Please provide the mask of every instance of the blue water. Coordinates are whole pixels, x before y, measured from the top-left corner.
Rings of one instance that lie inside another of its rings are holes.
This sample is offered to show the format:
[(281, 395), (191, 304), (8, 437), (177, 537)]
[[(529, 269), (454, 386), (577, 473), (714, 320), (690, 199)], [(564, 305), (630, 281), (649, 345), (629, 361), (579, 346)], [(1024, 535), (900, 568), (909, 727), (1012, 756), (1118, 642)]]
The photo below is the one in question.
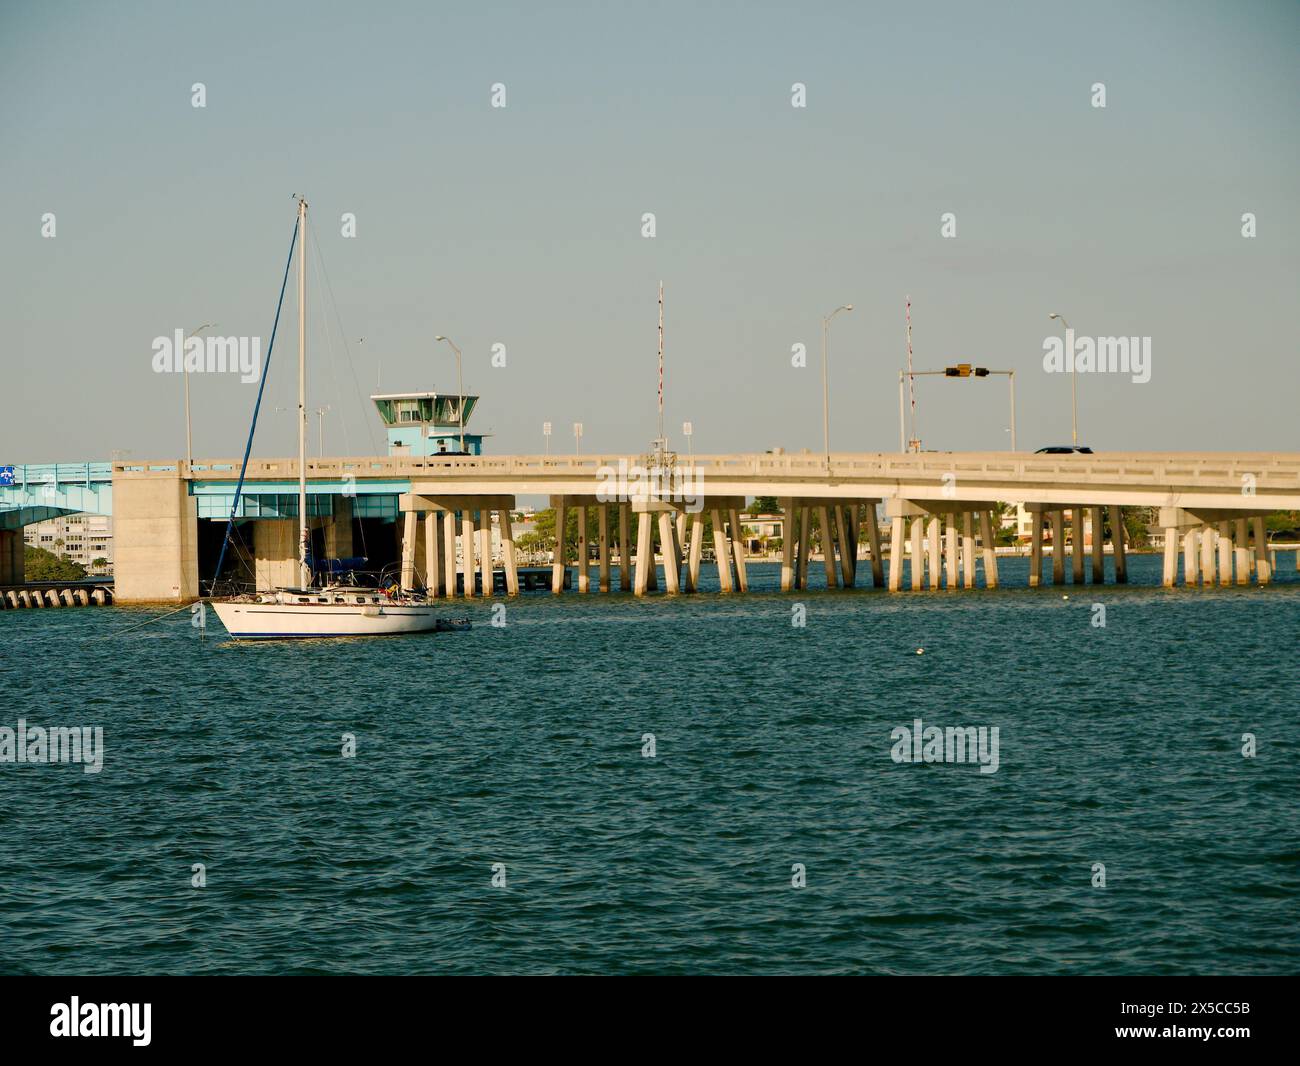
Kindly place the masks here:
[[(1300, 583), (1287, 554), (1270, 589), (1160, 590), (1158, 557), (1132, 557), (1130, 586), (1025, 589), (1025, 560), (1002, 560), (1003, 591), (886, 594), (882, 591), (652, 598), (534, 594), (509, 603), (500, 629), (484, 601), (466, 606), (474, 631), (390, 639), (235, 645), (214, 620), (204, 639), (185, 615), (123, 633), (148, 612), (102, 609), (5, 611), (0, 617), (6, 655), (2, 724), (102, 725), (105, 767), (0, 764), (0, 967), (6, 973), (1010, 973), (1293, 973), (1300, 969), (1300, 760)], [(971, 765), (894, 763), (889, 732), (918, 718), (939, 726), (999, 726), (1000, 768), (990, 775)], [(755, 588), (773, 588), (777, 568), (750, 566)], [(356, 758), (339, 756), (344, 732), (357, 736)], [(1258, 756), (1241, 756), (1244, 732), (1256, 734)], [(206, 864), (206, 887), (191, 887), (193, 863)], [(794, 863), (805, 864), (807, 887), (791, 887)], [(642, 734), (654, 733), (657, 756), (642, 757)], [(1106, 887), (1093, 887), (1093, 863), (1105, 863)], [(1106, 605), (1106, 627), (1093, 627), (1094, 602)], [(506, 887), (492, 886), (495, 863), (504, 864)], [(807, 626), (790, 624), (801, 603)]]

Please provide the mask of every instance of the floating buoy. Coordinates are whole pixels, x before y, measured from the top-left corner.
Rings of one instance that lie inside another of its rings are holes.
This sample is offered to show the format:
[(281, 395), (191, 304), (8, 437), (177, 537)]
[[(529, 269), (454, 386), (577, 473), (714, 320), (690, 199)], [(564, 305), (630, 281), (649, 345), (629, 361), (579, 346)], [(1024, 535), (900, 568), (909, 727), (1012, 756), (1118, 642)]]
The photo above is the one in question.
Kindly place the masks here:
[(924, 653), (924, 648), (919, 648), (915, 651), (917, 655), (923, 655)]

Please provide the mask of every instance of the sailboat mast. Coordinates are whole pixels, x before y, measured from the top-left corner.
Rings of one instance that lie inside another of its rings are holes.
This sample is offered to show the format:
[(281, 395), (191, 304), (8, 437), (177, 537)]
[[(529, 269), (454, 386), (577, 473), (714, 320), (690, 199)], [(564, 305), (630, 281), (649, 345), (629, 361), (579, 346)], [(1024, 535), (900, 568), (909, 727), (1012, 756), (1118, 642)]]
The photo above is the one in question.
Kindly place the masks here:
[(305, 199), (299, 198), (299, 229), (300, 247), (298, 289), (299, 334), (298, 393), (298, 447), (299, 482), (298, 495), (299, 525), (299, 554), (301, 587), (307, 588), (311, 583), (311, 575), (308, 561), (309, 543), (305, 460), (307, 420), (306, 403), (306, 252), (307, 236), (305, 228), (307, 205)]

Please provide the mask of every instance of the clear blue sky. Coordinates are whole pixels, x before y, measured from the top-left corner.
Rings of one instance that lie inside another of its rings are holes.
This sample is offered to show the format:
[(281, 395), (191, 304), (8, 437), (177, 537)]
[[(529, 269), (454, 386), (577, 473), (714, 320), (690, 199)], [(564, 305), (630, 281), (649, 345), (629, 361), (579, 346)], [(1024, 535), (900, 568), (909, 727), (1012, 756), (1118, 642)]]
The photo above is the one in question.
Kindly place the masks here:
[[(268, 336), (294, 212), (291, 193), (307, 194), (356, 369), (314, 328), (310, 404), (328, 404), (326, 452), (369, 452), (376, 420), (359, 392), (456, 386), (451, 352), (431, 339), (446, 332), (465, 349), (467, 389), (484, 395), (474, 422), (496, 452), (541, 451), (543, 419), (556, 424), (555, 450), (571, 449), (570, 423), (585, 423), (584, 451), (642, 451), (655, 433), (656, 283), (667, 285), (668, 428), (693, 420), (696, 452), (821, 448), (820, 316), (846, 301), (857, 306), (832, 327), (832, 447), (897, 449), (897, 372), (904, 355), (903, 295), (911, 293), (918, 368), (961, 359), (1017, 370), (1020, 448), (1069, 440), (1069, 379), (1041, 371), (1048, 311), (1061, 310), (1080, 334), (1152, 336), (1151, 383), (1104, 375), (1080, 378), (1081, 438), (1098, 449), (1297, 449), (1296, 296), (1300, 292), (1299, 5), (1292, 3), (573, 4), (15, 3), (0, 4), (0, 393), (0, 462), (180, 456), (184, 449), (181, 380), (151, 371), (152, 338), (213, 320), (223, 334)], [(920, 429), (927, 448), (1006, 448), (1004, 383), (930, 381), (919, 383)], [(254, 387), (194, 377), (195, 454), (236, 455), (245, 436)], [(293, 340), (292, 313), (271, 376), (258, 454), (292, 452)], [(807, 109), (789, 106), (793, 82), (807, 83)], [(957, 239), (940, 238), (940, 214), (956, 214)], [(793, 343), (808, 345), (808, 369), (790, 367)], [(507, 108), (488, 106), (492, 83), (507, 85)], [(357, 214), (358, 237), (339, 235), (341, 213)], [(492, 343), (507, 344), (508, 367), (489, 366)], [(1240, 216), (1257, 214), (1258, 238), (1242, 239)], [(657, 214), (657, 238), (640, 237), (642, 213)], [(1106, 83), (1107, 108), (1090, 106), (1092, 83)], [(57, 214), (57, 238), (41, 238), (43, 213)], [(191, 107), (192, 83), (206, 83), (207, 108)]]

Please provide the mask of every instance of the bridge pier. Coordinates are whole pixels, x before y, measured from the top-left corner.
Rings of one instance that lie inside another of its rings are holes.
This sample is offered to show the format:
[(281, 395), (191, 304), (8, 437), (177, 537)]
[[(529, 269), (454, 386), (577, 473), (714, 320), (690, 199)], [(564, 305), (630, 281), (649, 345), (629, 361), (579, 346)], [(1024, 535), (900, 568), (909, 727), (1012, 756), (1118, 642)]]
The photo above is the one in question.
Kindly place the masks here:
[[(1251, 568), (1250, 555), (1247, 532), (1248, 528), (1247, 518), (1240, 518), (1235, 520), (1234, 533), (1234, 546), (1235, 580), (1237, 585), (1249, 585)], [(1300, 560), (1300, 552), (1296, 556)]]
[(1224, 521), (1219, 524), (1217, 535), (1219, 582), (1221, 587), (1231, 586), (1232, 582), (1232, 567), (1233, 559), (1231, 526), (1229, 522)]
[[(1159, 523), (1165, 532), (1164, 567), (1161, 580), (1165, 588), (1176, 585), (1180, 533), (1183, 562), (1183, 584), (1187, 587), (1205, 586), (1249, 585), (1252, 568), (1260, 586), (1269, 584), (1272, 570), (1268, 557), (1263, 514), (1243, 515), (1238, 510), (1216, 509), (1193, 509), (1165, 507), (1160, 509)], [(1248, 533), (1254, 533), (1254, 544), (1249, 544)]]
[[(399, 495), (399, 511), (403, 516), (402, 563), (403, 587), (410, 579), (413, 587), (422, 578), (427, 596), (454, 599), (457, 595), (457, 526), (459, 522), (460, 596), (493, 598), (495, 591), (492, 546), (492, 515), (496, 513), (500, 535), (507, 596), (518, 593), (518, 569), (510, 515), (514, 507), (514, 497), (503, 495), (455, 495), (425, 490)], [(423, 534), (418, 530), (421, 522), (424, 526)]]
[(149, 471), (139, 476), (114, 473), (113, 486), (115, 603), (173, 602), (182, 603), (199, 598), (197, 504), (178, 466), (171, 470)]
[(1254, 537), (1257, 583), (1262, 586), (1270, 582), (1272, 574), (1272, 564), (1265, 532), (1264, 519), (1263, 515), (1254, 515), (1251, 520)]
[(1071, 584), (1080, 585), (1084, 583), (1084, 518), (1083, 509), (1074, 504), (1070, 509)]
[(0, 530), (0, 585), (17, 585), (25, 582), (24, 545), (23, 534), (21, 530)]
[(1126, 545), (1127, 532), (1124, 522), (1122, 507), (1115, 505), (1111, 505), (1110, 514), (1115, 581), (1118, 585), (1127, 583)]
[(1101, 506), (1093, 506), (1088, 509), (1089, 521), (1091, 528), (1091, 580), (1093, 584), (1104, 584), (1104, 535), (1103, 512)]
[[(999, 583), (996, 551), (994, 515), (998, 505), (991, 502), (962, 502), (959, 509), (947, 500), (911, 500), (898, 497), (885, 498), (886, 515), (891, 524), (889, 591), (900, 591), (903, 586), (905, 527), (910, 533), (911, 563), (909, 585), (912, 590), (974, 588), (976, 573), (976, 522), (985, 575), (985, 588), (996, 589)], [(878, 561), (881, 571), (879, 584), (883, 584), (883, 561), (878, 550), (873, 550), (873, 582)], [(868, 521), (874, 521), (875, 501), (868, 501)]]

